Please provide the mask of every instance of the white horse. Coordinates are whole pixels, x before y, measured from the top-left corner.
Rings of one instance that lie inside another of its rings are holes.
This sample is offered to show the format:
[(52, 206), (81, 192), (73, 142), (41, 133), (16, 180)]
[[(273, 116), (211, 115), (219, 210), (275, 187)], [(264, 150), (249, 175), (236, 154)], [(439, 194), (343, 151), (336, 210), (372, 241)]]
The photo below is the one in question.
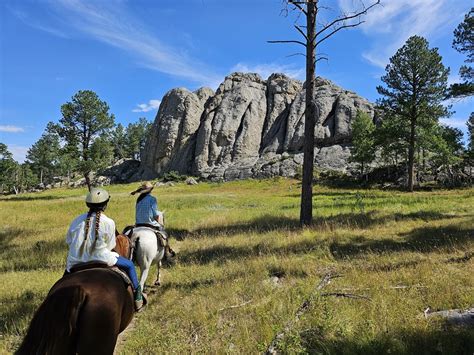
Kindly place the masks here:
[(162, 264), (161, 262), (165, 254), (165, 249), (158, 241), (154, 230), (146, 227), (135, 227), (131, 238), (135, 245), (135, 259), (140, 268), (141, 273), (140, 278), (140, 285), (142, 290), (144, 290), (146, 280), (150, 269), (153, 262), (156, 262), (157, 268), (157, 276), (154, 285), (159, 287), (161, 284), (161, 278), (160, 269)]

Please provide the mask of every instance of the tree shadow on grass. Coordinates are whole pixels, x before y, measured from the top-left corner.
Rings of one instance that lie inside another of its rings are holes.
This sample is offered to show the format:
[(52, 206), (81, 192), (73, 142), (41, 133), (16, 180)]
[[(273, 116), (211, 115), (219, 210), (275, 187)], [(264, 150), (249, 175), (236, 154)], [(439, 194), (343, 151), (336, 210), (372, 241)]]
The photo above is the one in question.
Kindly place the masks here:
[(17, 228), (3, 227), (5, 228), (0, 229), (0, 249), (4, 249), (9, 247), (11, 242), (17, 237), (21, 236), (22, 235), (26, 235), (30, 233), (31, 232), (25, 229)]
[(255, 233), (268, 233), (274, 231), (278, 231), (285, 230), (289, 231), (299, 229), (299, 223), (296, 219), (280, 216), (265, 215), (250, 221), (243, 221), (239, 223), (229, 225), (205, 227), (190, 231), (189, 230), (169, 228), (167, 231), (172, 238), (176, 238), (178, 240), (183, 240), (189, 238), (210, 238), (222, 236), (231, 236), (240, 234)]
[(21, 329), (23, 324), (31, 319), (39, 304), (45, 296), (41, 294), (27, 290), (18, 297), (0, 300), (4, 303), (8, 304), (8, 308), (3, 310), (0, 315), (0, 333), (3, 334), (17, 335), (19, 329)]
[[(247, 234), (251, 233), (260, 234), (285, 231), (293, 231), (301, 229), (298, 219), (281, 216), (265, 215), (249, 221), (243, 221), (239, 223), (229, 225), (205, 227), (190, 231), (190, 230), (171, 228), (167, 229), (169, 236), (178, 240), (183, 240), (189, 238), (210, 238), (224, 236), (232, 236), (240, 234)], [(455, 218), (456, 216), (437, 212), (425, 211), (421, 211), (405, 214), (397, 213), (385, 216), (378, 216), (375, 210), (363, 213), (345, 213), (329, 216), (323, 216), (314, 218), (311, 228), (332, 230), (342, 228), (353, 228), (362, 229), (386, 223), (390, 221), (415, 220), (419, 219), (426, 221)]]
[[(262, 240), (260, 243), (243, 246), (230, 246), (216, 245), (208, 248), (181, 252), (179, 256), (179, 262), (186, 264), (207, 264), (213, 262), (221, 264), (228, 260), (232, 260), (276, 254), (304, 254), (325, 246), (323, 241), (304, 241), (286, 246), (274, 247)], [(354, 240), (349, 244), (332, 243), (330, 247), (332, 254), (337, 258), (344, 258), (348, 256), (360, 254), (370, 251), (404, 250), (410, 247), (414, 250), (421, 247), (429, 248), (424, 244), (429, 244), (433, 248), (439, 247), (441, 242), (432, 238), (428, 240), (424, 234), (449, 233), (454, 234), (450, 240), (456, 242), (459, 238), (464, 239), (468, 237), (463, 235), (468, 232), (455, 228), (444, 230), (434, 227), (432, 232), (423, 229), (408, 236), (406, 242), (397, 242), (391, 239), (375, 240), (369, 240), (363, 237), (358, 238), (355, 245)], [(240, 234), (255, 234), (296, 230), (300, 229), (298, 220), (286, 217), (264, 216), (251, 221), (225, 226), (202, 228), (192, 232), (184, 230), (169, 229), (170, 236), (181, 240), (188, 238), (210, 238), (220, 236), (232, 236)], [(433, 212), (418, 212), (378, 217), (375, 212), (361, 213), (346, 213), (333, 216), (315, 218), (312, 228), (332, 230), (343, 228), (361, 229), (386, 223), (393, 220), (398, 221), (408, 219), (421, 219), (425, 221), (452, 218), (454, 216)]]
[(456, 225), (451, 225), (442, 227), (427, 227), (417, 228), (408, 233), (400, 234), (403, 240), (399, 241), (392, 239), (383, 239), (373, 240), (360, 237), (357, 243), (341, 243), (335, 242), (330, 245), (330, 250), (333, 256), (337, 259), (342, 259), (356, 257), (368, 253), (379, 253), (409, 251), (427, 253), (440, 249), (454, 247), (458, 247), (474, 240), (474, 230), (468, 227), (466, 228)]
[[(65, 266), (65, 262), (67, 253), (67, 246), (64, 240), (54, 240), (52, 241), (38, 241), (26, 247), (15, 245), (9, 245), (6, 247), (0, 249), (0, 260), (2, 260), (0, 267), (0, 272), (17, 271), (24, 271), (54, 268)], [(50, 264), (50, 258), (63, 255), (64, 265)]]
[(309, 253), (325, 245), (323, 242), (317, 241), (307, 241), (309, 240), (285, 246), (273, 247), (268, 243), (259, 243), (255, 245), (241, 246), (226, 246), (218, 245), (208, 248), (191, 251), (184, 251), (179, 254), (179, 263), (186, 264), (198, 264), (202, 265), (214, 262), (221, 265), (228, 261), (233, 260), (245, 259), (257, 257), (263, 257), (269, 255), (299, 255)]
[(221, 285), (223, 282), (237, 279), (245, 276), (245, 271), (240, 271), (224, 275), (223, 277), (215, 278), (206, 278), (191, 280), (173, 282), (175, 281), (165, 282), (159, 288), (160, 291), (165, 292), (171, 289), (177, 289), (190, 292), (197, 288), (206, 287), (211, 287), (217, 285)]
[(64, 197), (58, 196), (53, 196), (49, 195), (43, 196), (28, 196), (16, 195), (18, 196), (14, 196), (0, 199), (0, 201), (6, 202), (25, 201), (47, 200), (57, 200), (64, 199)]
[(368, 211), (370, 212), (358, 213), (343, 213), (331, 216), (324, 216), (315, 218), (313, 222), (313, 227), (321, 229), (333, 230), (342, 228), (365, 229), (375, 226), (382, 225), (392, 221), (417, 220), (429, 221), (434, 220), (449, 219), (457, 217), (455, 216), (437, 212), (425, 211), (421, 211), (404, 214), (398, 213), (391, 214), (389, 215), (379, 216), (376, 211)]
[(462, 354), (471, 355), (474, 351), (474, 333), (473, 329), (461, 328), (448, 325), (441, 321), (439, 329), (428, 329), (418, 332), (411, 330), (394, 330), (384, 333), (381, 331), (373, 337), (368, 338), (361, 335), (344, 337), (324, 337), (324, 331), (319, 328), (314, 328), (308, 329), (300, 333), (300, 343), (304, 353), (315, 354), (362, 354), (366, 355), (391, 354)]

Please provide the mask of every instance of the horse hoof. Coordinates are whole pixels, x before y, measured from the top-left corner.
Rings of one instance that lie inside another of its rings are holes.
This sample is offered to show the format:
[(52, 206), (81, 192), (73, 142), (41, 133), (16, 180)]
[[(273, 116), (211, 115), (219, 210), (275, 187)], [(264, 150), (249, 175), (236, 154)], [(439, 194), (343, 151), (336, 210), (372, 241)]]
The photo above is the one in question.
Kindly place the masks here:
[(155, 281), (154, 285), (157, 286), (161, 286), (161, 282), (158, 280), (156, 281)]

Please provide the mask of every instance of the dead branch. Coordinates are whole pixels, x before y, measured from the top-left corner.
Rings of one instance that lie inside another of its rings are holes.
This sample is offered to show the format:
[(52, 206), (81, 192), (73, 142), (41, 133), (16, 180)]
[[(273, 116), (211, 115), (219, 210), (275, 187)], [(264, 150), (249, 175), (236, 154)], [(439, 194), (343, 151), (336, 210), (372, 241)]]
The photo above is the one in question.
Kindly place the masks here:
[(324, 32), (328, 29), (335, 25), (337, 23), (342, 22), (358, 17), (365, 14), (372, 8), (379, 4), (380, 4), (380, 0), (379, 0), (374, 3), (368, 7), (363, 9), (363, 10), (353, 15), (341, 17), (334, 20), (330, 23), (325, 26), (319, 31), (317, 32), (316, 37)]
[(356, 27), (365, 22), (366, 21), (359, 21), (359, 22), (354, 24), (348, 25), (344, 25), (337, 28), (327, 35), (321, 39), (316, 42), (315, 47), (316, 47), (325, 40), (327, 39), (342, 29), (354, 27)]
[(314, 63), (316, 63), (320, 61), (320, 60), (324, 60), (328, 61), (328, 58), (324, 56), (321, 56), (321, 57), (315, 60)]
[(300, 41), (294, 40), (279, 40), (277, 41), (267, 41), (267, 43), (295, 43), (300, 44), (306, 47), (306, 44)]
[(308, 40), (308, 38), (305, 33), (301, 30), (300, 26), (296, 25), (294, 25), (295, 29), (307, 40)]
[(466, 252), (464, 256), (460, 257), (454, 257), (447, 260), (446, 262), (461, 263), (469, 261), (473, 256), (474, 258), (474, 252)]
[[(384, 287), (381, 289), (413, 289), (424, 288), (428, 288), (428, 286), (422, 285), (399, 285), (395, 286)], [(369, 291), (373, 289), (371, 288), (364, 288), (350, 287), (346, 287), (348, 288), (344, 288), (340, 289), (340, 292), (351, 291)]]
[(220, 308), (218, 311), (220, 312), (225, 310), (237, 308), (242, 307), (252, 302), (251, 300), (244, 302), (240, 304), (226, 307)]
[(317, 286), (307, 299), (301, 304), (296, 313), (294, 319), (289, 321), (282, 330), (275, 336), (270, 344), (267, 348), (265, 354), (277, 354), (277, 347), (278, 343), (282, 340), (285, 334), (298, 322), (300, 318), (310, 307), (315, 298), (319, 293), (319, 291), (330, 283), (332, 279), (340, 277), (340, 275), (329, 273), (328, 272), (321, 280)]
[(324, 293), (320, 295), (324, 297), (330, 296), (341, 297), (356, 299), (365, 299), (371, 301), (371, 298), (367, 296), (348, 293), (333, 292), (331, 293)]
[(303, 53), (296, 53), (292, 54), (285, 57), (292, 57), (300, 55), (305, 57), (307, 56)]
[(305, 4), (305, 2), (298, 1), (292, 0), (288, 0), (288, 4), (289, 3), (293, 5), (297, 8), (303, 13), (304, 13), (306, 17), (307, 15), (307, 11), (299, 4)]
[(420, 288), (428, 288), (427, 286), (421, 285), (401, 285), (399, 286), (392, 286), (388, 288), (391, 289), (403, 289)]

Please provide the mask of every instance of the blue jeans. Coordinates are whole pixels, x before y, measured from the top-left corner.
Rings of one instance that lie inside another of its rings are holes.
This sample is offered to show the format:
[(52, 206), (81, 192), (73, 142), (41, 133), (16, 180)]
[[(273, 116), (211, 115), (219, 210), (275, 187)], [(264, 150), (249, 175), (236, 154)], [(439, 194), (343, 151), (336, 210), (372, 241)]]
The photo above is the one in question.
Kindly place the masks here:
[(125, 270), (130, 278), (134, 289), (137, 290), (139, 286), (139, 284), (134, 264), (133, 262), (121, 256), (119, 256), (115, 265), (120, 268)]

